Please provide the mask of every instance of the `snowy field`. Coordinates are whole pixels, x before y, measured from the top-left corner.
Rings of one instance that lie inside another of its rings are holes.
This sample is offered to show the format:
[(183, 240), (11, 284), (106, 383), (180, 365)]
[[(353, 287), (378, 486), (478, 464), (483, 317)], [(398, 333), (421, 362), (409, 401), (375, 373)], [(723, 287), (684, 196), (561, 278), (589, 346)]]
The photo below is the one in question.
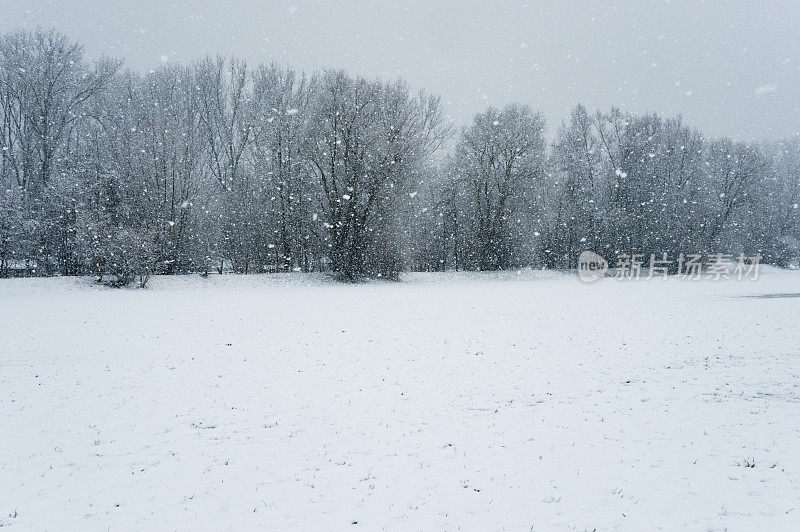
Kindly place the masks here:
[(404, 282), (340, 286), (312, 276), (236, 276), (155, 278), (146, 290), (112, 290), (71, 278), (0, 280), (0, 525), (16, 529), (104, 530), (109, 529), (389, 529), (543, 530), (554, 529), (791, 529), (800, 521), (800, 274), (771, 270), (756, 281), (604, 281), (582, 285), (574, 275), (543, 273), (409, 275)]

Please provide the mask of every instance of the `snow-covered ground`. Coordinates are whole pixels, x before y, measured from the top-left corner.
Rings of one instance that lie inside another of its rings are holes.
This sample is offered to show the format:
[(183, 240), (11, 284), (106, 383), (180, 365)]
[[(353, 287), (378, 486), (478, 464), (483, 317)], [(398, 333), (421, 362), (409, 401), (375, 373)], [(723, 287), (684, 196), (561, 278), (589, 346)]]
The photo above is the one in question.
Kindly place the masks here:
[(410, 275), (401, 283), (338, 285), (310, 275), (229, 276), (155, 278), (147, 290), (114, 290), (90, 285), (86, 279), (0, 280), (0, 525), (16, 528), (85, 530), (298, 528), (303, 529), (613, 529), (790, 529), (800, 521), (800, 272), (763, 271), (759, 281), (604, 281), (585, 286), (573, 275), (540, 273)]

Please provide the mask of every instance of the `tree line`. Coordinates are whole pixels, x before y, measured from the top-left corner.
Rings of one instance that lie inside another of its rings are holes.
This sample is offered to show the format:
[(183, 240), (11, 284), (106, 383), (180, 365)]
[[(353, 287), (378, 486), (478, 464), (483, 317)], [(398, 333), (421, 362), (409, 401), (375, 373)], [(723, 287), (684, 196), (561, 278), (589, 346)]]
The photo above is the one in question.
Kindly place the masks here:
[(410, 88), (404, 81), (368, 80), (336, 69), (306, 74), (275, 64), (251, 66), (240, 60), (207, 57), (188, 66), (164, 65), (145, 74), (124, 70), (116, 60), (86, 61), (81, 46), (55, 31), (13, 31), (0, 39), (0, 275), (93, 275), (112, 284), (145, 283), (150, 275), (195, 272), (327, 271), (347, 281), (373, 277), (395, 278), (403, 270), (489, 270), (522, 267), (572, 268), (583, 249), (607, 256), (627, 252), (715, 252), (761, 254), (764, 262), (787, 266), (798, 258), (800, 143), (796, 137), (783, 142), (759, 143), (707, 138), (678, 119), (610, 111), (591, 114), (579, 104), (549, 142), (544, 119), (526, 105), (484, 110), (462, 131), (452, 130), (439, 98)]

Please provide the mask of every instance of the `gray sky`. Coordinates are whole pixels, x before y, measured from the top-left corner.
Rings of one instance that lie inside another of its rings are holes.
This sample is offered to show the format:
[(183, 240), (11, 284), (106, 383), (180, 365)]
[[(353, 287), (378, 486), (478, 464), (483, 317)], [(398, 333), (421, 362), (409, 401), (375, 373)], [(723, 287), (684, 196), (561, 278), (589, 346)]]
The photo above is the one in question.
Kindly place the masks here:
[(578, 101), (592, 109), (616, 106), (633, 111), (683, 115), (687, 122), (712, 135), (725, 135), (740, 139), (775, 139), (800, 132), (800, 6), (797, 1), (744, 0), (692, 2), (597, 0), (589, 2), (549, 1), (510, 2), (429, 0), (424, 2), (290, 1), (163, 1), (111, 2), (96, 0), (0, 0), (0, 32), (23, 27), (54, 27), (84, 44), (90, 58), (104, 54), (124, 59), (127, 66), (144, 72), (166, 61), (187, 62), (208, 53), (241, 56), (251, 63), (277, 61), (304, 70), (338, 66), (368, 77), (394, 78), (401, 76), (416, 86), (441, 95), (456, 125), (463, 125), (488, 105), (500, 106), (513, 101), (528, 104), (545, 115), (553, 132)]

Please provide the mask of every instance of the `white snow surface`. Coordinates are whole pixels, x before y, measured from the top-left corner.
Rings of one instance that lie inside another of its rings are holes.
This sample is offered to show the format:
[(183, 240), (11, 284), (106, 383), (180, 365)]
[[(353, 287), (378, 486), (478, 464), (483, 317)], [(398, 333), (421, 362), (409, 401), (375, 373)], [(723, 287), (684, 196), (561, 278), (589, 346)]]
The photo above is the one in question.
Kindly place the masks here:
[(758, 281), (605, 280), (586, 286), (573, 275), (529, 271), (498, 274), (413, 274), (398, 283), (335, 284), (320, 276), (296, 274), (155, 277), (147, 289), (107, 289), (76, 278), (0, 280), (0, 525), (16, 529), (100, 530), (387, 529), (507, 530), (792, 529), (800, 522), (800, 271), (763, 270)]

